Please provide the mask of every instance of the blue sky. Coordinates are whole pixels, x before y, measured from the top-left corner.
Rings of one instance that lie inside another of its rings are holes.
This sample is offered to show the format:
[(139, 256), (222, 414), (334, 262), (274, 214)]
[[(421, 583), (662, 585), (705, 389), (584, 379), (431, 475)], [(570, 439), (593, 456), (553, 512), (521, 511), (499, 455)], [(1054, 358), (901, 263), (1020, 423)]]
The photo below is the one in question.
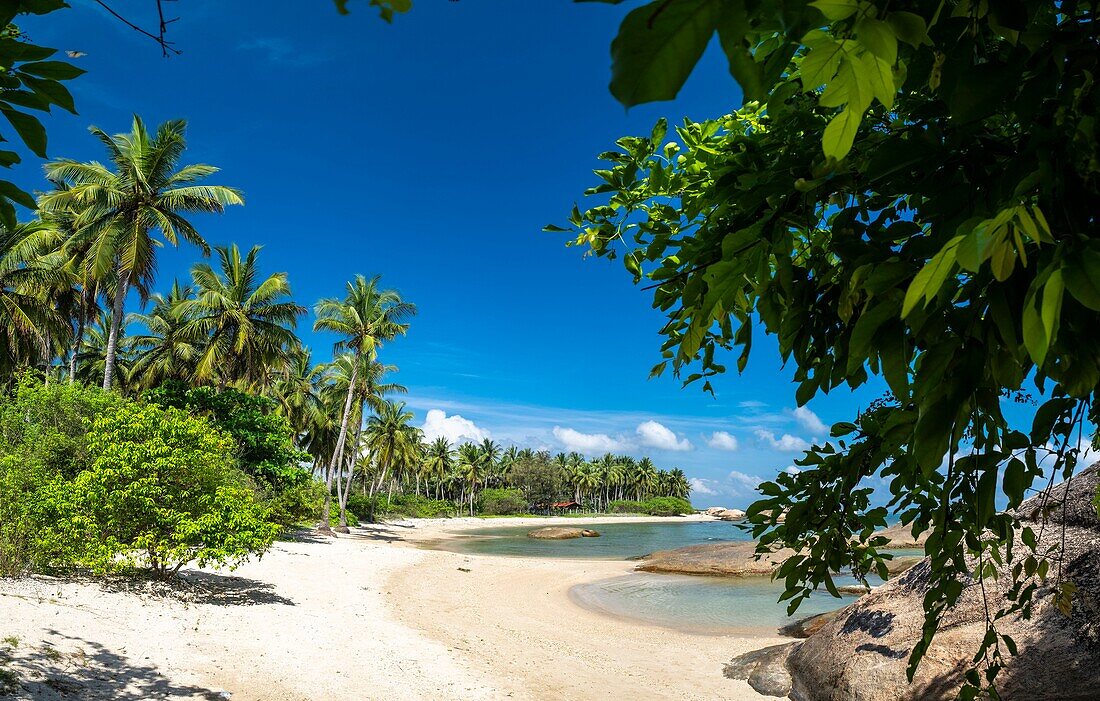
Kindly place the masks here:
[[(625, 10), (602, 4), (417, 1), (414, 11), (385, 26), (363, 2), (351, 1), (352, 14), (341, 18), (329, 4), (272, 0), (258, 10), (250, 3), (173, 3), (168, 7), (183, 17), (170, 30), (183, 55), (164, 60), (155, 44), (118, 23), (88, 0), (72, 0), (73, 9), (24, 25), (38, 43), (87, 53), (77, 63), (90, 72), (71, 84), (81, 114), (49, 118), (50, 155), (87, 159), (104, 157), (85, 127), (93, 123), (110, 132), (125, 131), (134, 111), (151, 123), (181, 116), (189, 121), (189, 160), (223, 168), (213, 181), (242, 188), (248, 205), (198, 222), (211, 244), (263, 245), (262, 262), (267, 272), (287, 271), (297, 300), (310, 306), (320, 297), (341, 295), (344, 282), (357, 273), (377, 275), (420, 307), (411, 332), (383, 350), (383, 360), (401, 367), (396, 379), (410, 388), (407, 400), (428, 432), (598, 454), (609, 450), (650, 455), (661, 467), (680, 467), (696, 481), (695, 505), (742, 505), (751, 500), (753, 483), (789, 466), (809, 440), (827, 437), (823, 424), (847, 419), (881, 392), (881, 384), (817, 399), (796, 413), (791, 372), (780, 367), (773, 342), (758, 342), (747, 372), (718, 379), (715, 398), (668, 377), (646, 380), (658, 355), (661, 315), (650, 308), (650, 295), (633, 287), (619, 264), (582, 257), (580, 249), (566, 249), (563, 236), (540, 231), (546, 223), (561, 223), (599, 165), (594, 157), (621, 135), (646, 133), (658, 117), (703, 119), (734, 109), (741, 98), (713, 45), (677, 101), (625, 110), (610, 97), (608, 45)], [(159, 274), (164, 289), (200, 256), (195, 248), (162, 251)], [(332, 339), (310, 333), (311, 320), (302, 320), (301, 333), (320, 360), (330, 356)], [(33, 158), (14, 175), (28, 189), (43, 187)], [(151, 3), (133, 3), (132, 19), (152, 27)]]

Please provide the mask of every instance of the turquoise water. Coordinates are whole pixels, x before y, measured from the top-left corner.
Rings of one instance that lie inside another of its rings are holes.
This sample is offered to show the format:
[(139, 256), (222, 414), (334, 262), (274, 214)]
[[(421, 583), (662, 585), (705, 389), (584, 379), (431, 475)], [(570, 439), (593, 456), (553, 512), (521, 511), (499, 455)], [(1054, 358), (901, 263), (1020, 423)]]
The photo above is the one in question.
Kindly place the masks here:
[[(706, 634), (772, 634), (789, 622), (842, 607), (855, 600), (854, 595), (837, 599), (824, 592), (816, 593), (801, 605), (793, 617), (786, 616), (786, 603), (780, 604), (776, 602), (783, 590), (782, 584), (765, 577), (730, 578), (641, 573), (628, 575), (576, 586), (571, 589), (570, 596), (574, 602), (588, 609), (666, 627)], [(837, 577), (838, 584), (855, 583), (847, 578)]]
[[(573, 587), (569, 596), (580, 606), (606, 614), (629, 618), (650, 624), (705, 634), (774, 634), (778, 628), (794, 620), (842, 607), (855, 599), (851, 596), (836, 599), (823, 592), (814, 595), (800, 606), (794, 617), (787, 616), (785, 603), (777, 603), (783, 586), (765, 577), (732, 578), (645, 573), (634, 573)], [(601, 533), (601, 537), (560, 540), (529, 539), (526, 534), (539, 526), (496, 526), (467, 531), (442, 545), (448, 549), (471, 554), (572, 559), (600, 559), (627, 560), (658, 551), (717, 541), (750, 540), (749, 535), (729, 521), (670, 521), (664, 522), (587, 524), (578, 521), (577, 527), (593, 528)], [(855, 583), (850, 577), (836, 577), (838, 585)]]
[(471, 530), (447, 544), (449, 547), (466, 553), (532, 557), (600, 559), (624, 560), (663, 550), (716, 541), (749, 540), (749, 536), (730, 522), (718, 521), (671, 521), (666, 522), (582, 524), (578, 523), (578, 527), (591, 528), (602, 534), (597, 538), (580, 538), (564, 540), (544, 540), (528, 538), (526, 534), (539, 526), (509, 526)]

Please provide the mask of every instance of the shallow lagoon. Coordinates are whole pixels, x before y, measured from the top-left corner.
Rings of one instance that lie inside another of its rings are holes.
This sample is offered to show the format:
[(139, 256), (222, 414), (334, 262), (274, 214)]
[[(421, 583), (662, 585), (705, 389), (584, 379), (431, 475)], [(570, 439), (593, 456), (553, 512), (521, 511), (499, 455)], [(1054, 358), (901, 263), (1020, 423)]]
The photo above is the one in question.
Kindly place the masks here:
[(602, 535), (597, 538), (580, 538), (564, 540), (545, 540), (528, 538), (526, 534), (539, 526), (500, 526), (466, 531), (448, 545), (466, 553), (531, 557), (601, 559), (626, 560), (658, 551), (710, 542), (736, 540), (751, 540), (750, 536), (731, 522), (717, 521), (672, 521), (665, 522), (602, 523), (590, 525), (578, 522), (578, 527), (593, 528)]
[[(793, 617), (786, 615), (786, 603), (777, 603), (783, 586), (765, 577), (733, 578), (644, 573), (631, 574), (576, 586), (570, 592), (571, 599), (580, 606), (606, 614), (629, 618), (650, 624), (707, 634), (774, 634), (778, 628), (794, 620), (842, 607), (855, 597), (834, 598), (822, 590), (803, 603)], [(716, 541), (751, 540), (749, 534), (728, 521), (676, 521), (585, 524), (578, 520), (578, 526), (590, 527), (600, 532), (601, 537), (560, 540), (529, 539), (526, 534), (538, 526), (496, 526), (467, 531), (447, 544), (446, 548), (473, 554), (570, 559), (596, 559), (629, 560), (657, 551)], [(836, 577), (838, 585), (855, 583), (850, 577)]]

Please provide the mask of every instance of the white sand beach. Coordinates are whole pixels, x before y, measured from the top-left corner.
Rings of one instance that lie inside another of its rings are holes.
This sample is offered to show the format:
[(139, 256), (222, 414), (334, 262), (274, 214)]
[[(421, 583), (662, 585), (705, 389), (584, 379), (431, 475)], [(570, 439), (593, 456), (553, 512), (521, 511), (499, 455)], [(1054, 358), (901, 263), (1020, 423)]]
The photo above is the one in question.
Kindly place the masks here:
[[(0, 634), (23, 688), (14, 699), (231, 699), (251, 701), (322, 701), (341, 699), (759, 699), (746, 683), (722, 677), (722, 663), (745, 651), (779, 642), (781, 637), (700, 636), (582, 610), (567, 595), (573, 585), (628, 573), (632, 563), (470, 555), (416, 547), (474, 527), (526, 524), (527, 520), (449, 519), (368, 526), (336, 539), (306, 536), (296, 541), (277, 543), (262, 560), (249, 562), (233, 572), (184, 571), (185, 586), (136, 585), (124, 587), (43, 577), (0, 581)], [(598, 523), (601, 519), (566, 518), (564, 524)], [(540, 526), (560, 519), (531, 519)]]

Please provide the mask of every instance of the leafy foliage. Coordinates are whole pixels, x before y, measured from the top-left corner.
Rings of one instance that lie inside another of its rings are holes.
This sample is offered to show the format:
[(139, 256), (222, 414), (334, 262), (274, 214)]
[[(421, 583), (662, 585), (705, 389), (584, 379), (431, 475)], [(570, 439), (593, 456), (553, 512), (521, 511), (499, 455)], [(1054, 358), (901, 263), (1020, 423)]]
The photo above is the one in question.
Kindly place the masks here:
[[(28, 110), (48, 113), (56, 106), (75, 114), (74, 99), (62, 82), (78, 77), (85, 72), (66, 62), (52, 59), (58, 50), (37, 45), (31, 41), (12, 23), (19, 14), (44, 15), (68, 6), (63, 0), (21, 0), (4, 3), (0, 9), (0, 78), (0, 111), (23, 145), (39, 157), (46, 157), (47, 133), (39, 118)], [(34, 198), (9, 181), (0, 180), (0, 224), (9, 229), (16, 226), (15, 204), (34, 209)], [(0, 165), (6, 168), (21, 162), (21, 156), (14, 150), (0, 150)], [(1, 140), (11, 142), (10, 137)]]
[[(667, 315), (659, 374), (669, 368), (709, 390), (711, 378), (726, 371), (721, 351), (738, 348), (737, 369), (745, 370), (755, 333), (774, 334), (784, 361), (794, 360), (798, 405), (841, 386), (860, 387), (874, 374), (884, 379), (891, 394), (855, 420), (834, 428), (835, 441), (812, 448), (799, 463), (803, 471), (760, 486), (765, 498), (749, 511), (762, 547), (802, 550), (780, 570), (793, 605), (814, 587), (832, 588), (831, 572), (848, 566), (858, 573), (881, 570), (883, 557), (872, 534), (889, 513), (868, 501), (873, 478), (889, 483), (892, 510), (916, 531), (931, 529), (932, 590), (926, 600), (926, 634), (909, 659), (911, 676), (967, 576), (988, 576), (992, 562), (1008, 561), (1014, 539), (1035, 543), (1010, 513), (995, 510), (998, 491), (1015, 507), (1043, 473), (1071, 475), (1086, 424), (1095, 425), (1100, 352), (1093, 340), (1099, 308), (1100, 251), (1093, 208), (1098, 193), (1096, 47), (1092, 5), (1030, 0), (1016, 2), (819, 0), (805, 4), (728, 2), (662, 1), (632, 11), (649, 15), (645, 23), (627, 17), (614, 44), (613, 83), (638, 86), (620, 100), (653, 99), (652, 85), (674, 95), (669, 75), (686, 76), (704, 44), (717, 34), (747, 101), (736, 113), (704, 122), (684, 121), (670, 141), (663, 121), (646, 137), (623, 137), (589, 193), (601, 202), (569, 217), (576, 243), (603, 257), (620, 257), (633, 279), (654, 284), (654, 306)], [(1032, 587), (1022, 585), (1052, 553), (1036, 552), (1018, 568), (1010, 610), (991, 613), (985, 642), (974, 661), (991, 681), (1002, 664), (1001, 650), (1013, 648), (996, 633), (996, 617), (1029, 608)], [(685, 23), (687, 11), (708, 31), (692, 31), (690, 46), (652, 62), (661, 45), (644, 41)], [(1001, 408), (1004, 401), (1027, 401), (1028, 391), (1044, 398), (1029, 433), (1008, 425)], [(789, 510), (782, 525), (770, 515)]]
[(490, 515), (508, 515), (526, 513), (528, 509), (528, 503), (521, 489), (513, 488), (490, 488), (482, 490), (478, 496), (477, 508), (480, 513)]
[(72, 480), (62, 518), (51, 530), (82, 543), (75, 563), (105, 573), (133, 564), (144, 564), (161, 576), (170, 576), (194, 559), (200, 567), (213, 564), (234, 566), (253, 554), (261, 553), (271, 544), (279, 528), (267, 520), (267, 511), (234, 463), (234, 442), (205, 421), (180, 410), (126, 402), (104, 412), (93, 421), (87, 435), (90, 465)]
[(612, 513), (635, 514), (642, 514), (660, 516), (674, 516), (694, 513), (694, 508), (688, 500), (677, 497), (654, 497), (643, 501), (627, 500), (616, 500), (608, 503), (608, 511)]
[(194, 387), (173, 380), (143, 394), (144, 401), (164, 407), (172, 407), (185, 410), (191, 414), (208, 418), (215, 427), (232, 438), (236, 444), (235, 452), (241, 469), (269, 489), (277, 493), (288, 488), (302, 485), (311, 480), (309, 473), (298, 465), (309, 457), (294, 447), (292, 430), (286, 419), (275, 412), (275, 403), (269, 398), (245, 393), (234, 389), (220, 391), (210, 387)]

